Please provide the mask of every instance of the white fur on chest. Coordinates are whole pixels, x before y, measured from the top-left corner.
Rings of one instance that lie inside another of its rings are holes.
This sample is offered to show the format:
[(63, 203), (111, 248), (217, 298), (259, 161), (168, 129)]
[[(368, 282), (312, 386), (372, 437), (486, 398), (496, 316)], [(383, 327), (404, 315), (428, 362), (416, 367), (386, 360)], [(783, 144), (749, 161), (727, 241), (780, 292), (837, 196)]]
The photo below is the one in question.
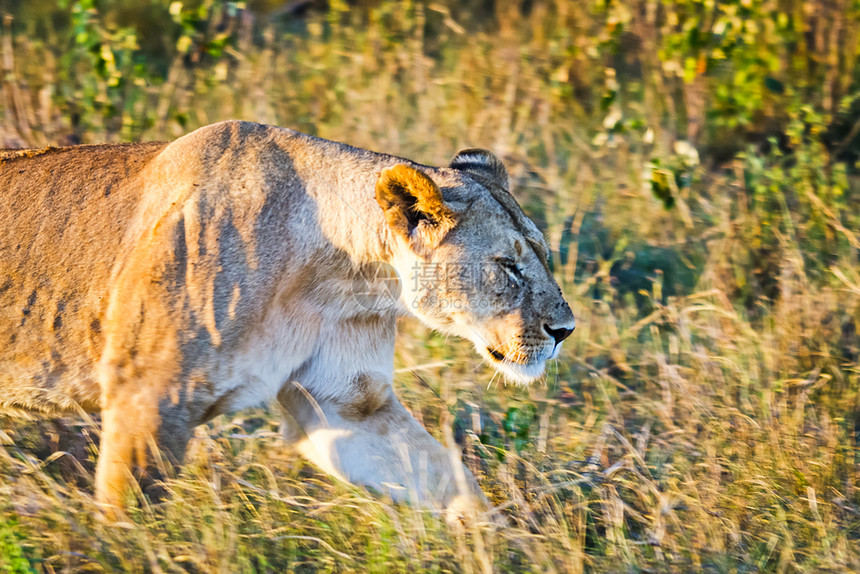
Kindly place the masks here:
[(319, 316), (298, 304), (288, 312), (282, 309), (272, 313), (255, 329), (242, 347), (221, 362), (214, 380), (216, 399), (226, 398), (229, 404), (229, 410), (237, 410), (262, 404), (274, 398), (280, 389), (313, 354), (318, 342), (322, 325)]
[(289, 300), (269, 312), (263, 321), (254, 329), (241, 347), (223, 357), (213, 377), (215, 400), (224, 400), (226, 409), (235, 410), (262, 404), (276, 397), (281, 388), (292, 380), (301, 368), (310, 380), (303, 381), (309, 388), (333, 397), (349, 389), (340, 388), (357, 373), (368, 372), (380, 374), (390, 381), (393, 358), (394, 310), (383, 312), (388, 319), (380, 323), (375, 313), (361, 306), (351, 293), (352, 280), (328, 279), (317, 285), (312, 299)]

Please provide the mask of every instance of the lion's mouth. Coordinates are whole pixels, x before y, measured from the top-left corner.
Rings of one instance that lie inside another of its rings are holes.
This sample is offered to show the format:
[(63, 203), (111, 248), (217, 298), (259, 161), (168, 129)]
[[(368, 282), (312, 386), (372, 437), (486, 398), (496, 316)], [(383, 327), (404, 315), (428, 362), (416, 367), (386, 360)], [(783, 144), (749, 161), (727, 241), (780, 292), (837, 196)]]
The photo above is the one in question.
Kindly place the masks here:
[(487, 350), (490, 355), (491, 356), (496, 360), (500, 362), (504, 362), (505, 360), (505, 355), (498, 351), (487, 346)]
[(522, 383), (528, 383), (538, 378), (543, 374), (545, 361), (541, 356), (529, 355), (515, 351), (506, 354), (489, 346), (485, 348), (487, 353), (486, 357), (497, 370), (505, 374), (512, 380)]
[(497, 362), (512, 365), (526, 366), (540, 362), (534, 357), (522, 352), (515, 352), (511, 355), (507, 355), (496, 349), (487, 346), (487, 353)]

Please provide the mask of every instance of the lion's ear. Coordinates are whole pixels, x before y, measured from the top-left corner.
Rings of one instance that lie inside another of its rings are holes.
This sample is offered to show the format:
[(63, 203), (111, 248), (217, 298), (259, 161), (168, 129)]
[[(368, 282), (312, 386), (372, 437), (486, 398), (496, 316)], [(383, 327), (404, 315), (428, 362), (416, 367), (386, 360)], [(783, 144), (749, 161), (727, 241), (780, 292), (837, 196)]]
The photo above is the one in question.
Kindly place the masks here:
[(444, 201), (437, 185), (424, 172), (405, 164), (399, 164), (382, 170), (376, 185), (376, 199), (383, 211), (389, 228), (411, 241), (413, 247), (436, 247), (454, 224), (454, 215), (451, 209)]
[(506, 190), (510, 189), (509, 177), (506, 169), (502, 161), (494, 154), (490, 151), (478, 148), (468, 148), (460, 151), (455, 155), (450, 164), (450, 167), (490, 181), (498, 185)]

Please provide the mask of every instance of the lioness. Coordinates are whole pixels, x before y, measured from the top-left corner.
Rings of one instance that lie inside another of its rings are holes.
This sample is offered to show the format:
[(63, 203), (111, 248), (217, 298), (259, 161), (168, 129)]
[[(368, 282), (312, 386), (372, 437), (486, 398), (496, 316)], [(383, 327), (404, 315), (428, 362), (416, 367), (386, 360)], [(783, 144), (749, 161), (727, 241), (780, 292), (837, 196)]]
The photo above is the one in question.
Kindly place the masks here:
[[(574, 318), (548, 268), (546, 240), (509, 194), (508, 174), (497, 156), (478, 148), (461, 151), (445, 169), (432, 167), (271, 126), (233, 120), (204, 127), (173, 142), (87, 146), (0, 153), (0, 409), (61, 413), (78, 410), (101, 411), (103, 428), (96, 477), (96, 498), (108, 508), (121, 509), (132, 476), (146, 476), (153, 463), (154, 445), (180, 462), (194, 427), (218, 415), (277, 397), (287, 421), (285, 436), (312, 462), (337, 477), (442, 508), (482, 496), (474, 478), (407, 412), (391, 391), (396, 316), (411, 313), (433, 328), (470, 339), (484, 359), (511, 379), (525, 383), (539, 376), (574, 327)], [(394, 305), (367, 304), (381, 299), (355, 296), (356, 286), (390, 294), (392, 281), (385, 268), (396, 270), (399, 295)]]

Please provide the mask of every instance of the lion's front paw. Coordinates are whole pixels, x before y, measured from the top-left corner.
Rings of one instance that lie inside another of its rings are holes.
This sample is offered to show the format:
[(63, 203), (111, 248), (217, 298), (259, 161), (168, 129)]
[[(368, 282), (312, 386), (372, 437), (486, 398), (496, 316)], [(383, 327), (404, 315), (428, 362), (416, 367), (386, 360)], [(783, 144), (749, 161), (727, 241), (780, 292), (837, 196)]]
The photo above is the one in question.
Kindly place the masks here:
[(450, 526), (456, 524), (461, 524), (471, 522), (482, 522), (488, 520), (492, 521), (492, 516), (497, 514), (494, 510), (492, 505), (483, 493), (478, 492), (467, 494), (458, 494), (451, 498), (444, 507), (442, 515), (446, 523)]

